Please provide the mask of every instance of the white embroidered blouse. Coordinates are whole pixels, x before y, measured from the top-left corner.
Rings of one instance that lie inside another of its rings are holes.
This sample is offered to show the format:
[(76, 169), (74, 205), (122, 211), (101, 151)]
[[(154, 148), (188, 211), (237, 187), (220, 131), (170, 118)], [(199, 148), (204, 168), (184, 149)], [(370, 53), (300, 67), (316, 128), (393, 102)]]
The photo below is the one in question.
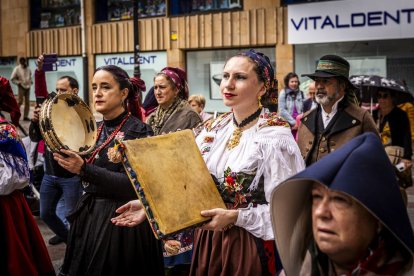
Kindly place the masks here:
[[(298, 147), (291, 133), (288, 123), (275, 114), (263, 109), (257, 123), (252, 127), (243, 131), (238, 145), (229, 151), (227, 144), (235, 128), (232, 122), (233, 114), (229, 112), (216, 120), (209, 131), (205, 129), (197, 136), (196, 141), (209, 170), (221, 183), (224, 178), (224, 172), (228, 167), (234, 172), (241, 172), (256, 175), (250, 185), (249, 190), (255, 190), (261, 177), (264, 176), (264, 190), (266, 201), (269, 202), (272, 190), (282, 181), (304, 169), (305, 166)], [(235, 225), (242, 227), (255, 236), (264, 240), (274, 240), (268, 204), (259, 204), (255, 207), (251, 204), (246, 208), (239, 208), (239, 215)]]
[[(19, 175), (18, 171), (7, 164), (4, 160), (7, 159), (12, 160), (12, 155), (7, 153), (0, 152), (0, 195), (2, 196), (11, 194), (15, 190), (23, 188), (29, 184), (29, 171), (28, 166), (24, 171), (24, 175)], [(18, 165), (23, 167), (27, 166), (24, 162), (22, 158), (16, 158), (14, 159), (18, 164)]]

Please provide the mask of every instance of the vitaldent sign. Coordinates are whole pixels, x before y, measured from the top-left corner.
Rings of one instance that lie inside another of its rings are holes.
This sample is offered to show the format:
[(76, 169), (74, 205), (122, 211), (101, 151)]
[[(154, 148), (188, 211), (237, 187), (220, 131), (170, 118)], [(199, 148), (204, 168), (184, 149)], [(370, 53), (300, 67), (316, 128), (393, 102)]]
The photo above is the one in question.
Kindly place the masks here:
[(301, 44), (331, 42), (350, 41), (392, 39), (414, 38), (414, 0), (345, 0), (343, 1), (337, 1), (295, 5), (288, 6), (288, 42), (291, 44)]
[[(82, 57), (74, 56), (72, 57), (58, 57), (57, 66), (57, 71), (45, 72), (47, 88), (49, 93), (55, 90), (57, 81), (60, 77), (65, 76), (70, 76), (78, 80), (79, 86), (79, 92), (78, 97), (79, 95), (82, 99), (84, 98), (83, 68)], [(37, 66), (36, 65), (37, 59), (29, 59), (29, 67), (34, 75)], [(30, 92), (30, 100), (33, 101), (35, 100), (34, 85), (32, 85)]]
[[(144, 53), (140, 53), (140, 58), (139, 62), (140, 64), (141, 78), (145, 81), (147, 90), (147, 92), (152, 85), (153, 87), (153, 79), (158, 72), (162, 69), (167, 66), (167, 56), (166, 52), (146, 52)], [(115, 65), (120, 67), (124, 69), (129, 75), (131, 77), (133, 76), (134, 66), (134, 60), (133, 53), (129, 53), (125, 54), (117, 54), (97, 55), (95, 60), (96, 62), (96, 67), (107, 65)]]

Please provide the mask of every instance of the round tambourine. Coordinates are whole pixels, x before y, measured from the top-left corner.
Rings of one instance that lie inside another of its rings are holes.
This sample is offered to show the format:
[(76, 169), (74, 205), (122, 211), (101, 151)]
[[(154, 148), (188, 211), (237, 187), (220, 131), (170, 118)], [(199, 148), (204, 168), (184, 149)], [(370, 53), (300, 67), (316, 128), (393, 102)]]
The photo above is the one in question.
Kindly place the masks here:
[(74, 151), (80, 155), (85, 155), (91, 152), (95, 146), (97, 135), (97, 127), (95, 119), (90, 109), (82, 99), (75, 94), (67, 93), (61, 93), (51, 97), (45, 101), (41, 107), (39, 118), (39, 122), (41, 133), (45, 142), (52, 152), (57, 152), (62, 148)]

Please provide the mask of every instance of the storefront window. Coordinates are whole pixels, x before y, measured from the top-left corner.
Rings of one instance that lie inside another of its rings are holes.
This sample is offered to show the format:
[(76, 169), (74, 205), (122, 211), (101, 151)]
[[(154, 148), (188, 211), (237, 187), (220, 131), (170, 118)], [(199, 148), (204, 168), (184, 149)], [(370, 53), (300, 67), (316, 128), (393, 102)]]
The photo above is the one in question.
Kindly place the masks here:
[(315, 2), (332, 1), (336, 1), (334, 0), (282, 0), (282, 4), (284, 5), (297, 4), (310, 3)]
[[(188, 82), (190, 95), (199, 94), (203, 95), (206, 99), (205, 112), (228, 112), (230, 109), (223, 104), (219, 88), (219, 85), (223, 68), (225, 63), (228, 58), (240, 52), (249, 49), (237, 49), (219, 50), (200, 51), (191, 51), (187, 52), (187, 67)], [(263, 53), (269, 57), (273, 66), (275, 66), (275, 53), (274, 48), (256, 48), (256, 50)]]
[[(58, 57), (57, 66), (57, 70), (53, 71), (45, 72), (47, 89), (49, 93), (56, 90), (56, 83), (58, 79), (64, 76), (70, 76), (74, 78), (78, 81), (79, 85), (79, 91), (78, 96), (85, 100), (83, 77), (83, 68), (82, 57), (78, 56), (67, 56), (65, 57)], [(34, 73), (37, 67), (36, 64), (37, 60), (37, 58), (29, 59), (28, 65), (34, 75)], [(35, 86), (32, 84), (30, 91), (30, 101), (36, 101), (34, 90)]]
[[(368, 75), (378, 75), (394, 79), (398, 81), (405, 81), (410, 91), (414, 93), (414, 39), (402, 39), (400, 40), (365, 41), (359, 42), (344, 42), (295, 45), (295, 69), (298, 75), (314, 72), (317, 60), (324, 55), (329, 54), (334, 54), (342, 56), (350, 62), (351, 66), (350, 71), (350, 75), (357, 75), (361, 74)], [(308, 78), (302, 78), (303, 82)]]
[(241, 0), (175, 0), (170, 2), (170, 14), (174, 16), (175, 15), (181, 15), (188, 14), (194, 12), (200, 12), (219, 11), (231, 9), (241, 9), (242, 7)]
[(80, 0), (32, 0), (31, 3), (31, 25), (32, 29), (62, 27), (66, 26), (79, 25), (80, 23)]
[[(96, 21), (101, 22), (133, 19), (133, 0), (96, 0)], [(140, 18), (144, 17), (165, 16), (166, 12), (166, 0), (136, 0), (138, 7), (138, 15)]]

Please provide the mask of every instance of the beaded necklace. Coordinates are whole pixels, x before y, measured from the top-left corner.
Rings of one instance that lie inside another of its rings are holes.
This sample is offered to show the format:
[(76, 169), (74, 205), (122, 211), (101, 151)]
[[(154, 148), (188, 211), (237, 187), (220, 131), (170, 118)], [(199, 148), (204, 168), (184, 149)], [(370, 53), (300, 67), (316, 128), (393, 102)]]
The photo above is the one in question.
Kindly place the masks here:
[[(94, 150), (89, 158), (86, 159), (86, 162), (89, 163), (94, 163), (95, 160), (99, 158), (99, 153), (111, 142), (122, 127), (126, 122), (131, 115), (131, 113), (128, 113), (124, 118), (120, 124), (118, 126), (108, 137), (103, 144)], [(98, 130), (97, 140), (98, 140), (102, 132), (104, 125), (104, 123), (102, 123)]]
[(233, 113), (233, 122), (235, 126), (235, 130), (233, 131), (232, 135), (227, 144), (227, 148), (229, 149), (233, 149), (235, 147), (240, 143), (240, 139), (243, 131), (242, 128), (253, 121), (257, 118), (258, 118), (261, 112), (262, 108), (260, 107), (259, 106), (258, 110), (246, 118), (239, 124), (236, 120)]

